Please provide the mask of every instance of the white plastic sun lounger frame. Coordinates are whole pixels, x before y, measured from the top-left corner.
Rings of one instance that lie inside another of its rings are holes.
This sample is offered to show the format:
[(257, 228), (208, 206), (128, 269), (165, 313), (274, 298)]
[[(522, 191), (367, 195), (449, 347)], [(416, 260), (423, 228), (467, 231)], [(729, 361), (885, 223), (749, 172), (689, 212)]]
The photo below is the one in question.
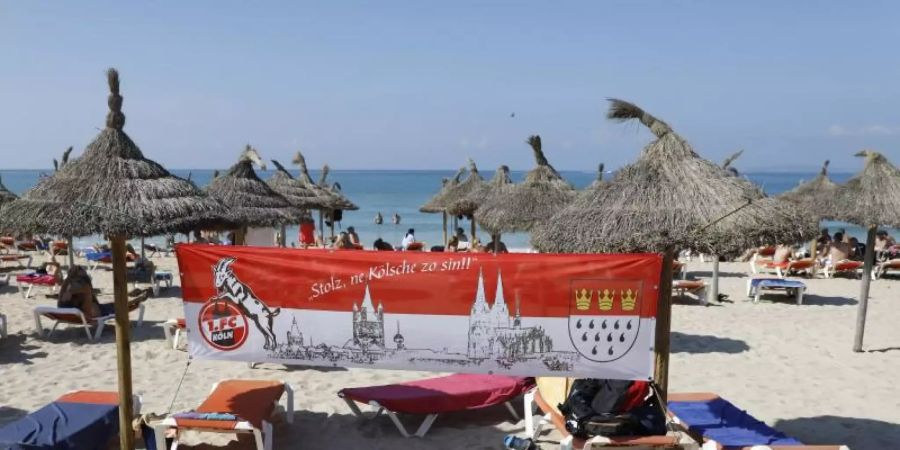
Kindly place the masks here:
[[(36, 334), (40, 337), (45, 337), (43, 327), (41, 321), (41, 317), (47, 314), (73, 315), (80, 318), (81, 324), (63, 321), (47, 316), (48, 319), (53, 319), (54, 323), (51, 329), (46, 335), (48, 339), (60, 323), (72, 324), (83, 327), (89, 341), (97, 341), (101, 335), (106, 323), (115, 318), (115, 314), (112, 314), (96, 317), (92, 320), (96, 325), (96, 330), (93, 335), (91, 334), (90, 325), (83, 312), (77, 308), (61, 308), (45, 306), (39, 306), (34, 309), (34, 317), (36, 330)], [(141, 303), (138, 308), (139, 311), (137, 325), (142, 326), (145, 309), (145, 305)]]
[(9, 263), (14, 267), (17, 267), (17, 265), (22, 265), (21, 260), (28, 260), (23, 266), (27, 269), (32, 269), (33, 256), (29, 255), (14, 253), (10, 253), (3, 256), (16, 256), (19, 258), (6, 260), (7, 259), (0, 259), (0, 267), (3, 267), (4, 264)]
[[(229, 434), (253, 434), (257, 450), (273, 450), (273, 426), (271, 422), (263, 419), (261, 429), (255, 428), (249, 421), (237, 421), (235, 428), (226, 430), (210, 428), (180, 427), (186, 429), (197, 430), (205, 432)], [(164, 448), (166, 430), (179, 427), (174, 417), (169, 416), (154, 426), (155, 441), (158, 448)], [(285, 391), (285, 402), (286, 422), (292, 425), (294, 413), (294, 391), (291, 385), (287, 383), (283, 383)], [(177, 450), (178, 442), (177, 437), (173, 442), (169, 450)], [(210, 392), (212, 394), (222, 380), (212, 385)], [(275, 402), (276, 407), (279, 403), (280, 399)]]
[(182, 335), (186, 336), (187, 330), (178, 326), (178, 319), (170, 319), (163, 323), (163, 329), (167, 343), (171, 345), (173, 349), (178, 350), (180, 341)]
[[(338, 396), (342, 398), (351, 410), (356, 416), (371, 420), (376, 418), (383, 412), (387, 415), (404, 438), (417, 437), (422, 438), (429, 430), (437, 418), (439, 414), (435, 413), (427, 414), (425, 418), (414, 434), (410, 434), (400, 420), (396, 412), (389, 410), (381, 405), (378, 401), (373, 400), (368, 403), (375, 411), (367, 413), (361, 411), (355, 401), (346, 397), (339, 392)], [(511, 403), (508, 401), (503, 404), (516, 421), (521, 419)]]

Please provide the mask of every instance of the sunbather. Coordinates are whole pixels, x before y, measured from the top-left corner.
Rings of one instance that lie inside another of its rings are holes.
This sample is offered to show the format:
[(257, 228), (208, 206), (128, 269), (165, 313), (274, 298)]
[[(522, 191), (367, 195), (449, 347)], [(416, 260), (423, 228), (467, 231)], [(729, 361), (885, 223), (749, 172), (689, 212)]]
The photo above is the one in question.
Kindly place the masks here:
[(95, 296), (90, 276), (82, 266), (75, 266), (69, 272), (61, 287), (57, 306), (61, 308), (79, 308), (89, 322), (95, 317), (101, 315), (101, 307)]
[(876, 235), (874, 249), (879, 260), (885, 260), (890, 258), (890, 249), (896, 245), (896, 241), (888, 234), (886, 230), (879, 230)]
[(849, 260), (854, 248), (847, 242), (844, 242), (843, 237), (845, 236), (840, 232), (835, 233), (833, 241), (825, 248), (825, 255), (833, 264), (836, 263)]

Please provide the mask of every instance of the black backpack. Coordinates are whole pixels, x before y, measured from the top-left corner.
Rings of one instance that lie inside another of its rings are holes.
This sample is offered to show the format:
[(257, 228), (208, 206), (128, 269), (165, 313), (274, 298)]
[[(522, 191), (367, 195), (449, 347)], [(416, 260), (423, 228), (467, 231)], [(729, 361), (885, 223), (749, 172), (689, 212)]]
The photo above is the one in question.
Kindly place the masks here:
[(573, 384), (565, 403), (559, 405), (559, 409), (564, 416), (566, 430), (574, 436), (584, 438), (597, 435), (606, 436), (637, 436), (664, 435), (666, 431), (666, 422), (665, 413), (651, 384), (645, 381), (593, 379), (576, 379)]

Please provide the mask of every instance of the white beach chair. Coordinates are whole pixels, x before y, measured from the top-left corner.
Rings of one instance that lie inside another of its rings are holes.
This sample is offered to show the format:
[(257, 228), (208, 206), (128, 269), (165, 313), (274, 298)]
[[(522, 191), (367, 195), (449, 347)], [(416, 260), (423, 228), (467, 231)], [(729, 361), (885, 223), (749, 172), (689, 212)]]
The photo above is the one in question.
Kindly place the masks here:
[[(238, 434), (253, 434), (257, 450), (273, 450), (273, 427), (270, 419), (281, 398), (285, 397), (286, 423), (293, 423), (294, 407), (294, 390), (289, 384), (277, 381), (261, 380), (222, 380), (214, 384), (207, 399), (194, 411), (199, 414), (233, 414), (236, 420), (205, 419), (201, 418), (183, 418), (170, 415), (153, 427), (157, 448), (162, 448), (168, 429), (192, 430), (215, 433)], [(261, 401), (270, 405), (261, 417), (247, 417), (255, 412), (260, 412), (257, 407), (245, 412), (243, 407), (250, 403), (260, 404)], [(171, 448), (175, 450), (178, 446), (177, 434)], [(256, 421), (260, 426), (253, 425)]]
[[(114, 320), (116, 314), (112, 313), (96, 317), (91, 322), (97, 327), (93, 335), (91, 332), (91, 324), (87, 319), (82, 311), (77, 308), (62, 308), (47, 306), (39, 306), (34, 309), (34, 317), (36, 334), (40, 337), (44, 337), (44, 329), (41, 322), (42, 317), (54, 320), (53, 325), (50, 330), (45, 336), (49, 338), (60, 323), (63, 323), (83, 327), (89, 341), (95, 341), (99, 339), (105, 326), (108, 321)], [(140, 296), (129, 300), (129, 312), (139, 310), (137, 325), (142, 326), (145, 309), (144, 301), (148, 298), (149, 293), (145, 292)]]

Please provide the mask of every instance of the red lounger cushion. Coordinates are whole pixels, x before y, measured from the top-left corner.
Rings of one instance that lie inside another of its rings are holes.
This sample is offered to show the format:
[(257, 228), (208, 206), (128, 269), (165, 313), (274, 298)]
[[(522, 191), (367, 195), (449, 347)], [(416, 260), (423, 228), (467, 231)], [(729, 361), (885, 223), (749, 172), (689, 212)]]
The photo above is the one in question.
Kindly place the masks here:
[(842, 261), (844, 262), (839, 262), (835, 265), (834, 270), (837, 271), (850, 271), (855, 270), (863, 266), (863, 262), (855, 261)]
[[(270, 418), (277, 402), (285, 391), (284, 383), (277, 381), (251, 380), (226, 380), (219, 383), (215, 389), (195, 411), (199, 413), (229, 413), (249, 422), (256, 428), (261, 428), (262, 421)], [(233, 421), (220, 420), (176, 419), (178, 427), (217, 429), (233, 429), (237, 422)]]
[(19, 283), (52, 286), (57, 284), (56, 277), (53, 275), (46, 274), (42, 275), (34, 274), (24, 274), (22, 275), (17, 275), (16, 280)]
[(526, 392), (534, 386), (533, 378), (492, 375), (470, 374), (456, 374), (447, 376), (403, 383), (378, 386), (342, 389), (339, 394), (346, 398), (362, 403), (368, 403), (373, 400), (378, 402), (382, 407), (395, 412), (414, 414), (424, 414), (441, 413), (482, 408), (500, 404), (513, 399)]

